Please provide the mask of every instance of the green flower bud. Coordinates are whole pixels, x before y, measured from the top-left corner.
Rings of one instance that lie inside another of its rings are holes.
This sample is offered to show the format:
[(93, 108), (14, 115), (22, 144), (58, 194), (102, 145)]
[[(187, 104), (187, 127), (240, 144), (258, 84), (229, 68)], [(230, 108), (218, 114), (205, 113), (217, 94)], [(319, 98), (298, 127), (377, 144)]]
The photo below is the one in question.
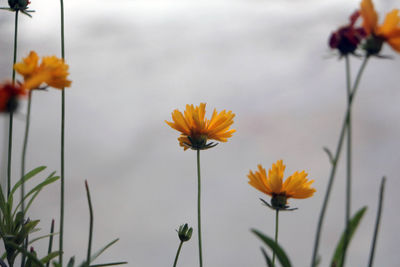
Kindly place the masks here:
[(29, 0), (8, 0), (8, 5), (9, 3), (10, 8), (16, 11), (17, 10), (25, 10), (27, 9), (30, 2)]
[(183, 242), (190, 240), (193, 231), (192, 227), (189, 228), (187, 223), (185, 224), (180, 226), (178, 230), (177, 229), (179, 239)]
[(381, 51), (384, 40), (385, 39), (372, 35), (366, 41), (363, 46), (363, 48), (367, 53), (369, 55), (376, 55)]
[(280, 209), (278, 210), (285, 209), (287, 208), (286, 202), (287, 204), (287, 196), (285, 195), (274, 195), (271, 199), (271, 204), (274, 209)]

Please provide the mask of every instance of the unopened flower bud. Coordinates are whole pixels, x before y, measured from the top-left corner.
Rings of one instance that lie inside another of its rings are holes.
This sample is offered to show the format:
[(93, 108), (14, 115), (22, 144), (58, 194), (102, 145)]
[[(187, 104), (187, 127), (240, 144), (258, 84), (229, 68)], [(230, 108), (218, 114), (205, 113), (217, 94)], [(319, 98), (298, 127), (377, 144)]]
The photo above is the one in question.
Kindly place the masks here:
[(193, 231), (192, 227), (189, 228), (187, 223), (185, 224), (180, 226), (178, 230), (177, 229), (179, 239), (183, 242), (190, 240)]
[(8, 3), (11, 9), (16, 10), (25, 10), (27, 9), (30, 2), (29, 0), (8, 0)]

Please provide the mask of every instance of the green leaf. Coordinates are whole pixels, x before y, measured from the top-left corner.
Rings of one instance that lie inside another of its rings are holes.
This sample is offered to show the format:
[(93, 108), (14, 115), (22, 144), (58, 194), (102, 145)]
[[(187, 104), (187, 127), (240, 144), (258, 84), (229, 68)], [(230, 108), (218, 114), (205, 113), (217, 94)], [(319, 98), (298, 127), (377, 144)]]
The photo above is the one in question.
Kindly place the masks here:
[[(25, 208), (24, 212), (24, 216), (25, 215), (32, 204), (35, 198), (36, 198), (43, 188), (41, 188), (37, 191), (36, 191), (29, 201)], [(54, 172), (50, 174), (46, 179), (46, 180), (52, 178), (53, 176), (56, 172)]]
[(291, 265), (290, 261), (285, 252), (274, 240), (266, 236), (257, 230), (253, 229), (251, 231), (257, 236), (268, 246), (274, 251), (278, 259), (283, 267), (291, 267)]
[(349, 223), (348, 229), (344, 229), (346, 230), (342, 233), (340, 240), (337, 245), (330, 266), (335, 267), (341, 267), (342, 259), (343, 256), (346, 239), (346, 231), (348, 231), (348, 242), (347, 246), (346, 250), (349, 246), (348, 245), (349, 244), (363, 216), (367, 209), (367, 207), (363, 207), (352, 217)]
[[(75, 263), (75, 258), (73, 255), (73, 258), (72, 256), (68, 262), (67, 267), (73, 267)], [(61, 265), (59, 266), (61, 267)]]
[(268, 255), (266, 251), (262, 246), (261, 249), (261, 250), (267, 263), (267, 266), (270, 267), (274, 267), (271, 259)]
[(16, 244), (12, 242), (5, 242), (5, 245), (8, 246), (12, 247), (13, 249), (17, 250), (27, 257), (30, 260), (36, 264), (41, 267), (45, 267), (44, 266), (34, 254), (27, 251), (22, 247), (21, 247)]
[(29, 245), (30, 245), (37, 241), (45, 238), (54, 236), (59, 234), (59, 232), (55, 232), (57, 233), (52, 233), (38, 237), (33, 239), (29, 241)]
[(118, 241), (119, 240), (118, 238), (114, 240), (107, 244), (106, 246), (99, 250), (91, 256), (90, 262), (92, 262), (106, 250)]
[[(24, 201), (31, 195), (35, 193), (40, 190), (47, 185), (52, 183), (58, 180), (59, 178), (59, 176), (55, 176), (57, 177), (49, 177), (46, 179), (41, 183), (36, 186), (24, 196), (23, 201)], [(17, 212), (22, 202), (22, 201), (16, 206), (13, 216)], [(25, 211), (26, 213), (26, 208)]]
[(106, 266), (110, 266), (121, 265), (129, 263), (127, 262), (112, 262), (114, 263), (110, 263), (100, 264), (90, 265), (90, 267), (99, 267)]
[(59, 256), (60, 252), (58, 251), (54, 251), (56, 252), (52, 252), (46, 256), (39, 260), (44, 264), (46, 264), (47, 263), (54, 258), (58, 256)]
[(10, 193), (10, 196), (12, 196), (18, 188), (20, 186), (27, 181), (45, 169), (46, 169), (46, 166), (41, 166), (34, 169), (23, 176), (13, 187)]

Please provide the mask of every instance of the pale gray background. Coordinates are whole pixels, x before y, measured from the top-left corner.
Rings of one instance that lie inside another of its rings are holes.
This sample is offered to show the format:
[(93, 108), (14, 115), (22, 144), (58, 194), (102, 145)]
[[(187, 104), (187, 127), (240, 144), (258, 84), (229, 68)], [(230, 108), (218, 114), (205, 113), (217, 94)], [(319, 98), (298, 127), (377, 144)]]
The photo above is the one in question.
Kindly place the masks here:
[[(171, 266), (178, 244), (175, 228), (186, 222), (196, 227), (196, 178), (195, 151), (182, 151), (177, 142), (178, 133), (165, 124), (174, 108), (184, 109), (186, 103), (207, 102), (208, 111), (227, 109), (236, 113), (234, 128), (238, 130), (229, 141), (202, 153), (203, 195), (203, 234), (205, 266), (265, 266), (259, 247), (262, 243), (248, 231), (253, 227), (273, 236), (274, 214), (260, 204), (259, 197), (266, 197), (247, 184), (247, 172), (261, 163), (267, 168), (279, 158), (287, 165), (286, 177), (297, 170), (306, 170), (315, 181), (316, 197), (304, 200), (293, 200), (289, 203), (300, 210), (281, 214), (280, 241), (296, 266), (309, 266), (316, 224), (327, 182), (330, 167), (322, 146), (335, 148), (345, 107), (344, 61), (339, 61), (327, 47), (327, 40), (331, 32), (344, 23), (361, 2), (340, 0), (266, 1), (261, 0), (151, 1), (65, 0), (66, 60), (70, 67), (73, 86), (66, 91), (66, 232), (65, 255), (83, 258), (86, 252), (88, 213), (83, 179), (89, 180), (95, 209), (95, 227), (94, 250), (118, 236), (121, 240), (102, 257), (102, 261), (126, 260), (134, 267)], [(388, 177), (381, 231), (379, 237), (375, 266), (397, 266), (399, 261), (400, 215), (398, 205), (400, 149), (399, 104), (399, 56), (386, 46), (382, 53), (393, 56), (394, 60), (372, 59), (366, 70), (354, 107), (354, 192), (353, 211), (367, 204), (369, 208), (350, 248), (347, 266), (366, 266), (376, 211), (380, 178), (384, 175)], [(51, 89), (47, 92), (35, 92), (32, 110), (33, 116), (27, 166), (49, 165), (47, 172), (59, 169), (60, 91)], [(35, 0), (30, 7), (36, 10), (32, 19), (21, 15), (19, 38), (19, 60), (33, 49), (41, 55), (59, 55), (59, 2), (52, 0)], [(321, 243), (322, 266), (327, 266), (344, 225), (344, 161), (341, 162), (328, 211)], [(52, 218), (58, 220), (59, 184), (45, 189), (30, 212), (30, 217), (43, 219), (40, 225), (46, 233)], [(1, 11), (0, 16), (0, 76), (6, 79), (11, 73), (13, 22), (13, 13)], [(25, 105), (15, 119), (14, 177), (18, 175)], [(192, 240), (184, 245), (179, 266), (197, 266), (197, 238), (195, 234)], [(398, 1), (374, 1), (382, 22), (384, 13), (399, 5)], [(352, 58), (353, 73), (357, 70), (360, 60)], [(3, 114), (0, 124), (6, 126), (7, 120)], [(46, 241), (36, 245), (46, 247)]]

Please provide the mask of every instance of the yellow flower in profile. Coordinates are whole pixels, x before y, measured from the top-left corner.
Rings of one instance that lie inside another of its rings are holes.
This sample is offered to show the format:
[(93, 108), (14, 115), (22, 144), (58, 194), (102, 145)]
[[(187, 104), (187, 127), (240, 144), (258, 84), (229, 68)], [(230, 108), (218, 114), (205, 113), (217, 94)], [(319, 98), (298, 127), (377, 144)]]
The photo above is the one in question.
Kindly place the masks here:
[(67, 79), (69, 66), (65, 64), (63, 60), (58, 58), (55, 56), (43, 57), (41, 62), (39, 66), (39, 58), (36, 52), (31, 51), (27, 58), (23, 58), (22, 62), (19, 62), (14, 65), (14, 69), (20, 74), (24, 77), (24, 87), (29, 90), (35, 89), (39, 89), (42, 84), (46, 84), (48, 86), (59, 89), (62, 89), (71, 85), (71, 81)]
[(374, 52), (369, 54), (374, 54), (379, 53), (383, 42), (387, 42), (395, 51), (400, 52), (400, 15), (398, 9), (394, 9), (386, 15), (386, 17), (382, 25), (378, 25), (378, 17), (373, 5), (372, 0), (363, 0), (361, 3), (360, 13), (363, 19), (363, 27), (367, 34), (371, 36), (372, 40), (368, 43), (367, 41), (367, 52), (369, 47), (372, 52)]
[(205, 118), (206, 109), (205, 111), (206, 104), (201, 102), (199, 106), (186, 105), (186, 109), (183, 114), (177, 109), (172, 112), (172, 122), (165, 121), (169, 126), (182, 133), (178, 140), (180, 145), (186, 150), (189, 148), (196, 150), (201, 150), (210, 148), (218, 144), (211, 142), (207, 144), (208, 139), (224, 142), (231, 137), (235, 130), (229, 128), (233, 123), (234, 114), (230, 111), (226, 112), (225, 110), (219, 113), (215, 109), (210, 119)]
[(278, 160), (266, 174), (266, 170), (260, 165), (258, 165), (258, 171), (252, 172), (251, 169), (247, 176), (249, 179), (249, 184), (260, 191), (272, 197), (271, 202), (272, 209), (287, 209), (287, 199), (291, 198), (302, 199), (311, 197), (317, 191), (310, 185), (315, 181), (306, 179), (308, 174), (304, 171), (299, 172), (297, 171), (289, 177), (283, 182), (285, 166), (282, 160)]

